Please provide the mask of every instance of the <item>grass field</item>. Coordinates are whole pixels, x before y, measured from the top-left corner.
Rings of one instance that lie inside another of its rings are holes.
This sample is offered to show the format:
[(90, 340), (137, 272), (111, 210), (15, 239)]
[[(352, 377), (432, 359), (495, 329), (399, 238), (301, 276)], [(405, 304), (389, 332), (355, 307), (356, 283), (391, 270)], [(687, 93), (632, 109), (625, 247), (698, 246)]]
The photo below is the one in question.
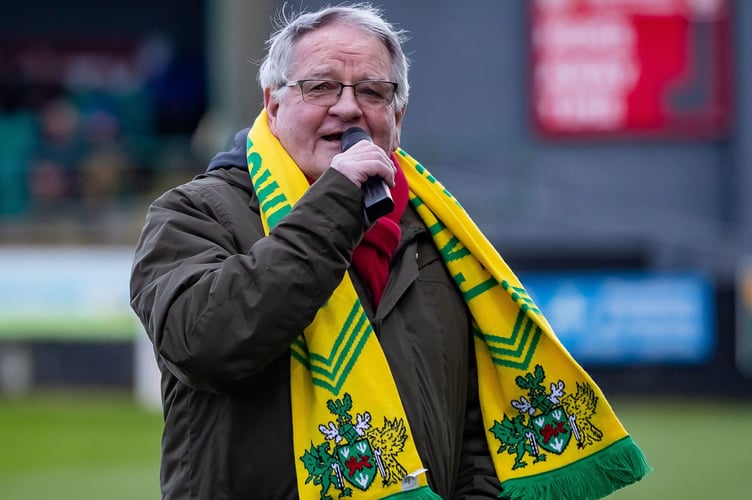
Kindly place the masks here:
[(633, 401), (617, 399), (611, 403), (622, 421), (646, 454), (656, 471), (642, 481), (611, 496), (615, 500), (708, 500), (752, 498), (752, 427), (752, 401), (734, 402), (700, 399), (672, 400), (645, 400)]
[(157, 499), (159, 495), (158, 477), (161, 416), (153, 411), (145, 411), (127, 394), (57, 394), (40, 396), (21, 400), (0, 400), (0, 499), (7, 500), (74, 500), (106, 499), (111, 500)]
[[(112, 500), (159, 499), (158, 480), (159, 444), (161, 428), (161, 415), (143, 409), (128, 395), (96, 395), (67, 394), (38, 396), (17, 400), (0, 399), (0, 500), (86, 500), (101, 499)], [(611, 495), (613, 500), (667, 500), (752, 498), (752, 402), (724, 402), (712, 400), (678, 400), (616, 399), (611, 402), (624, 423), (657, 470), (642, 482)]]

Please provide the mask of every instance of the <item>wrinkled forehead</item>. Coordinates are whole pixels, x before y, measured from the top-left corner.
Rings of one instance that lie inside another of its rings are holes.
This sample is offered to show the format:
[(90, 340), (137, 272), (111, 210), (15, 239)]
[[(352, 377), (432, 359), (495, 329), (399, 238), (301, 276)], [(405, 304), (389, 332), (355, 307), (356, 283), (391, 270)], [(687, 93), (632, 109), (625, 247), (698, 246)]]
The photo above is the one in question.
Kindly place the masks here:
[(322, 77), (331, 72), (349, 65), (361, 65), (367, 67), (372, 73), (371, 77), (385, 78), (391, 76), (391, 56), (385, 42), (377, 35), (368, 31), (364, 28), (339, 22), (334, 22), (310, 31), (300, 36), (292, 46), (287, 69), (288, 75), (301, 69), (318, 72), (318, 74), (306, 74), (312, 77), (318, 76)]

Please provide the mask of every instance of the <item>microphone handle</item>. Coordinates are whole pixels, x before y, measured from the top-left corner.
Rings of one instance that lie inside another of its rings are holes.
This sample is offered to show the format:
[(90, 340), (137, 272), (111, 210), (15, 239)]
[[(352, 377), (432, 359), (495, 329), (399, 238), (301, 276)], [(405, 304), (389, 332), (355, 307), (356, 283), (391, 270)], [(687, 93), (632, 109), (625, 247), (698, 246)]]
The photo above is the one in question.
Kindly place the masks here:
[[(391, 212), (394, 208), (394, 204), (389, 187), (381, 177), (370, 177), (362, 185), (365, 215), (369, 224), (374, 222), (379, 218)], [(372, 142), (371, 138), (365, 130), (359, 127), (351, 127), (344, 131), (341, 140), (341, 150), (344, 152), (361, 140)]]
[(369, 222), (374, 222), (379, 218), (393, 211), (394, 204), (389, 187), (383, 178), (377, 176), (373, 177), (369, 177), (366, 182), (362, 184), (365, 214)]

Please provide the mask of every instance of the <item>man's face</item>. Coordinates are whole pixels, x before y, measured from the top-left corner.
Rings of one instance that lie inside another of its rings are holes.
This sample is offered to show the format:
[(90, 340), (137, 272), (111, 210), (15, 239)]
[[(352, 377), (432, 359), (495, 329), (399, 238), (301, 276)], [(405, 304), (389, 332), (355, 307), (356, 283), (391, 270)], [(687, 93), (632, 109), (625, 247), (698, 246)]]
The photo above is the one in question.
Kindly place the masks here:
[[(333, 156), (341, 152), (340, 138), (343, 131), (352, 126), (362, 127), (371, 135), (373, 142), (389, 153), (399, 146), (400, 128), (405, 108), (395, 109), (394, 101), (388, 105), (361, 105), (356, 99), (352, 88), (344, 88), (338, 101), (329, 107), (303, 101), (299, 87), (290, 87), (281, 93), (278, 99), (273, 98), (269, 89), (265, 89), (265, 101), (270, 129), (303, 172), (310, 178), (315, 179), (330, 166)], [(391, 61), (388, 50), (378, 38), (367, 34), (356, 28), (339, 23), (335, 23), (313, 31), (303, 36), (294, 47), (288, 78), (292, 81), (303, 79), (330, 79), (349, 84), (364, 80), (391, 80)]]

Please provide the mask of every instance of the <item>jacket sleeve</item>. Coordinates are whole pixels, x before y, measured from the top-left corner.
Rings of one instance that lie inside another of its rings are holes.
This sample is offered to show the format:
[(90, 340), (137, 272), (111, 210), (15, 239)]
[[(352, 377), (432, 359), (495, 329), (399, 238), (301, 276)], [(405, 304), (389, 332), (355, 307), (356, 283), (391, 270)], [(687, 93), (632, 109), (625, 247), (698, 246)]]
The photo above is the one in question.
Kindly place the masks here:
[[(465, 421), (462, 450), (456, 490), (453, 498), (460, 500), (483, 499), (499, 498), (501, 489), (489, 451), (486, 438), (480, 406), (477, 383), (477, 376), (474, 353), (470, 355), (473, 361), (469, 378), (468, 396)], [(471, 354), (473, 351), (473, 347), (471, 342)]]
[[(159, 357), (180, 381), (194, 388), (220, 392), (248, 384), (274, 360), (288, 351), (291, 344), (304, 330), (341, 280), (349, 265), (352, 251), (364, 232), (360, 190), (337, 171), (329, 168), (267, 236), (262, 233), (258, 214), (250, 210), (248, 194), (222, 181), (188, 183), (165, 194), (151, 205), (136, 249), (131, 278), (131, 305), (143, 323)], [(256, 241), (245, 250), (238, 241)], [(238, 235), (238, 231), (257, 232), (256, 236)]]

